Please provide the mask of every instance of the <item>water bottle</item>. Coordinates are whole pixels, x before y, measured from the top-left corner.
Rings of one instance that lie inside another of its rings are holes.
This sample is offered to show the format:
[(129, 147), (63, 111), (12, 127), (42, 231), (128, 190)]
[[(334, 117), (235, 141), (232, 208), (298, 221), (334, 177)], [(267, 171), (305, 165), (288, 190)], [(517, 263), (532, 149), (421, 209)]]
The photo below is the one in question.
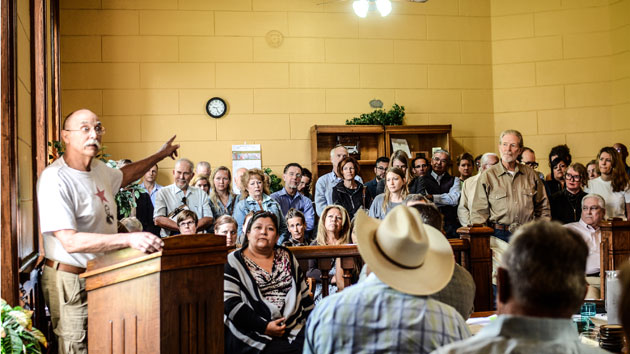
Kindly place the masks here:
[(617, 270), (606, 271), (605, 300), (605, 307), (607, 314), (608, 324), (620, 324), (621, 322), (619, 311), (619, 303), (621, 292), (621, 286)]

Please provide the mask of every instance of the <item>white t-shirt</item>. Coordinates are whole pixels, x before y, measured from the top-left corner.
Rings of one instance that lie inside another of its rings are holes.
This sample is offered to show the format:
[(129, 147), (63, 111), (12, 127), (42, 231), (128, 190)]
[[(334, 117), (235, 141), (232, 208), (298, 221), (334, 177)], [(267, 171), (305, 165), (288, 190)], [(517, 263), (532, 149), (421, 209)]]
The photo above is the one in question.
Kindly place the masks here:
[(92, 233), (111, 234), (117, 233), (117, 207), (114, 198), (122, 183), (122, 171), (108, 167), (101, 160), (93, 159), (90, 172), (76, 170), (68, 166), (63, 158), (59, 158), (43, 171), (38, 181), (37, 190), (40, 224), (43, 239), (46, 258), (79, 267), (86, 268), (88, 260), (95, 258), (100, 254), (84, 253), (68, 253), (53, 233), (57, 231), (66, 229)]
[(588, 193), (592, 193), (597, 194), (604, 198), (606, 205), (606, 214), (605, 216), (607, 219), (615, 217), (626, 219), (625, 210), (625, 204), (630, 202), (630, 190), (627, 185), (624, 191), (613, 192), (611, 182), (602, 180), (601, 176), (589, 181), (588, 186), (584, 189)]

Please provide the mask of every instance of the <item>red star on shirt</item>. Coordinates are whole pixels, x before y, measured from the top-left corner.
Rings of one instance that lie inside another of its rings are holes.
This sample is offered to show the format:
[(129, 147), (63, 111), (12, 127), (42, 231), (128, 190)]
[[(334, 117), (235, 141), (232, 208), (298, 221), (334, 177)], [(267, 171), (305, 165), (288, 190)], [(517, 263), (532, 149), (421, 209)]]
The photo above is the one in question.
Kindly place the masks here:
[(109, 202), (108, 201), (105, 196), (105, 192), (104, 190), (100, 190), (97, 186), (97, 193), (95, 195), (99, 197), (103, 203)]

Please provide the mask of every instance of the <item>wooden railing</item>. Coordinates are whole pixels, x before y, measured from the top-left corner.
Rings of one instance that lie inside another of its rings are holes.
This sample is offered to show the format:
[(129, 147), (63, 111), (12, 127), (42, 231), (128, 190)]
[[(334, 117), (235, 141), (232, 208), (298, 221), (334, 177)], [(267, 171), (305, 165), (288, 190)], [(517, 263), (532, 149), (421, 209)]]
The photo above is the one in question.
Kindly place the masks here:
[(474, 280), (476, 287), (475, 302), (474, 300), (475, 311), (489, 311), (493, 309), (492, 272), (492, 252), (490, 248), (490, 237), (494, 231), (493, 229), (485, 226), (476, 225), (472, 226), (462, 227), (457, 230), (461, 240), (466, 240), (470, 242), (470, 266), (466, 267), (470, 272)]
[(620, 269), (621, 265), (630, 260), (630, 221), (612, 220), (614, 221), (604, 221), (600, 223), (601, 233), (600, 258), (601, 299), (605, 299), (605, 283), (606, 279), (605, 275), (607, 270), (616, 270)]

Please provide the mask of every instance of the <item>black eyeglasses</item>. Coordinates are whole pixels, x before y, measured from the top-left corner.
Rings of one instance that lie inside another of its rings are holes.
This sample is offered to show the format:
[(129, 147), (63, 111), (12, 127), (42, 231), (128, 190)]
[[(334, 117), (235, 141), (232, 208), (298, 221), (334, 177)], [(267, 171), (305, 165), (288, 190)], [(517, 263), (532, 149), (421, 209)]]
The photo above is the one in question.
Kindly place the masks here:
[(565, 174), (565, 179), (569, 181), (579, 181), (581, 180), (581, 176), (580, 175), (576, 175), (568, 174), (569, 173)]
[(540, 165), (536, 162), (531, 162), (532, 161), (528, 162), (524, 162), (524, 164), (534, 169), (538, 167)]

